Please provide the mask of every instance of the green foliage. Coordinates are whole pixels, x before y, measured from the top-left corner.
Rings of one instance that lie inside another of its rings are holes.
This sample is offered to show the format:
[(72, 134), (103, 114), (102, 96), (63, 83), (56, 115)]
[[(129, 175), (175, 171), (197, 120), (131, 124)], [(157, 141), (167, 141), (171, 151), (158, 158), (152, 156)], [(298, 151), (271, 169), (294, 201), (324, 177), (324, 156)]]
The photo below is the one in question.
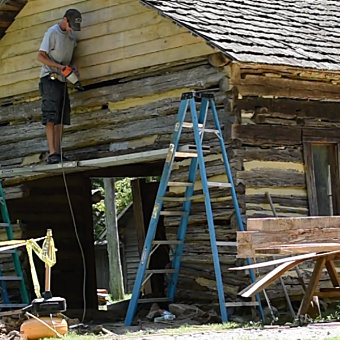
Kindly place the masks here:
[[(101, 194), (103, 198), (98, 202), (93, 204), (92, 207), (93, 214), (94, 236), (95, 240), (98, 240), (100, 234), (104, 231), (106, 227), (105, 214), (105, 209), (104, 196), (105, 196), (103, 179), (94, 179), (92, 182), (92, 186), (93, 190), (98, 190)], [(123, 178), (115, 181), (116, 205), (117, 214), (123, 211), (132, 201), (131, 178)]]
[(117, 214), (118, 214), (127, 207), (132, 200), (131, 179), (129, 178), (123, 178), (125, 179), (118, 180), (115, 182), (116, 198), (116, 204)]

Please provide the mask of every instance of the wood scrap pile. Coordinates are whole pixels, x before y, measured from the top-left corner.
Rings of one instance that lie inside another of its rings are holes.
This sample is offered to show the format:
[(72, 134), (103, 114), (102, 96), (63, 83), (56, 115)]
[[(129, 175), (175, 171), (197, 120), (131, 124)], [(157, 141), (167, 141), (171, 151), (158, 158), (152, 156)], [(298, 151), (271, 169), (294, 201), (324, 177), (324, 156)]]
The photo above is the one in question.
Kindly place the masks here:
[(247, 231), (243, 231), (237, 232), (238, 258), (269, 256), (274, 255), (287, 255), (326, 251), (340, 250), (340, 216), (312, 216), (310, 217), (272, 218), (256, 218), (248, 219), (247, 224)]

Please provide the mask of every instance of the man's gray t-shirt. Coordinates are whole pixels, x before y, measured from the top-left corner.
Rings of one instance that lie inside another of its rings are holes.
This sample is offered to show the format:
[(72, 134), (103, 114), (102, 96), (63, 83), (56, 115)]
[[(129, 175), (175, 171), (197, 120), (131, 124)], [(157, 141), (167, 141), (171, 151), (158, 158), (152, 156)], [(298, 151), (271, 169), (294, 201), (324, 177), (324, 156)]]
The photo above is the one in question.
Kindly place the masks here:
[[(39, 50), (46, 52), (50, 59), (54, 61), (59, 64), (65, 65), (69, 65), (72, 59), (74, 49), (76, 45), (76, 38), (73, 32), (69, 32), (61, 30), (59, 24), (55, 24), (48, 29), (45, 34), (43, 39)], [(41, 78), (51, 73), (56, 72), (60, 75), (60, 70), (43, 64), (40, 74), (40, 78)], [(65, 81), (65, 77), (58, 77), (60, 80)]]

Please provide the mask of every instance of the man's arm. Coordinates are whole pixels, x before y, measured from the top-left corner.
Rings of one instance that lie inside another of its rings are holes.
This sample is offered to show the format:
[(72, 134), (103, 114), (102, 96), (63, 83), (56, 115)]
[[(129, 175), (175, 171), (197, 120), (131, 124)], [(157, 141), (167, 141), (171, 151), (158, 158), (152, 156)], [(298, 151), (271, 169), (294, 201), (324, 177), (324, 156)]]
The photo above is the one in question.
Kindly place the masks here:
[(39, 50), (37, 58), (38, 61), (50, 67), (51, 67), (57, 68), (61, 70), (66, 66), (57, 63), (50, 59), (45, 51), (43, 51)]

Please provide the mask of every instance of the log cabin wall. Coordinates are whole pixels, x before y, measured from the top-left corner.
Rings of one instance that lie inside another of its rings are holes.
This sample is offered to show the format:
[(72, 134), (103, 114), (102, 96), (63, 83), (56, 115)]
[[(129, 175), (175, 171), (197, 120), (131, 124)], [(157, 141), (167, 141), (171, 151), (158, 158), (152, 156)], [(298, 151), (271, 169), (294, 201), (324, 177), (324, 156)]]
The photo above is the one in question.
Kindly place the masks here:
[(80, 1), (66, 0), (55, 2), (36, 0), (28, 2), (0, 41), (0, 113), (0, 161), (3, 167), (9, 167), (39, 163), (45, 158), (47, 148), (44, 129), (40, 122), (40, 98), (38, 92), (39, 73), (41, 65), (36, 61), (37, 53), (44, 33), (47, 28), (60, 20), (67, 8), (75, 7), (83, 13), (83, 22), (75, 57), (80, 73), (80, 79), (87, 89), (84, 93), (71, 93), (72, 110), (71, 119), (72, 125), (65, 130), (64, 149), (74, 159), (94, 158), (104, 155), (162, 146), (168, 141), (166, 133), (170, 133), (168, 113), (176, 107), (181, 93), (193, 89), (204, 89), (217, 82), (220, 75), (212, 68), (207, 68), (207, 56), (215, 51), (201, 39), (193, 36), (185, 30), (140, 4), (137, 0), (124, 0), (110, 1), (102, 0)]
[(240, 143), (240, 147), (237, 153), (242, 163), (242, 170), (237, 173), (237, 180), (245, 186), (245, 195), (246, 211), (247, 217), (273, 216), (270, 206), (265, 193), (270, 193), (279, 216), (305, 216), (310, 215), (307, 192), (308, 168), (305, 162), (306, 152), (304, 144), (312, 141), (318, 143), (334, 143), (338, 141), (337, 133), (340, 120), (339, 116), (340, 108), (340, 89), (339, 74), (335, 73), (266, 65), (246, 65), (234, 64), (232, 68), (231, 84), (233, 93), (232, 106), (235, 122), (233, 126), (232, 137)]
[[(313, 210), (311, 198), (314, 186), (311, 166), (305, 162), (310, 154), (310, 143), (338, 145), (339, 141), (340, 105), (340, 85), (338, 73), (326, 72), (269, 65), (235, 63), (231, 68), (231, 77), (230, 84), (233, 95), (230, 103), (234, 121), (232, 128), (232, 140), (238, 146), (234, 154), (240, 165), (235, 174), (236, 184), (243, 189), (238, 198), (244, 208), (245, 217), (272, 217), (273, 213), (266, 194), (267, 191), (271, 196), (277, 215), (283, 217), (317, 215)], [(297, 307), (303, 292), (295, 271), (291, 271), (283, 278), (292, 300)], [(284, 296), (281, 285), (277, 282), (266, 289), (275, 306), (285, 308)], [(312, 268), (307, 263), (301, 272), (305, 280), (310, 279)], [(324, 274), (321, 286), (327, 288), (328, 276)], [(332, 178), (337, 181), (338, 174)]]

